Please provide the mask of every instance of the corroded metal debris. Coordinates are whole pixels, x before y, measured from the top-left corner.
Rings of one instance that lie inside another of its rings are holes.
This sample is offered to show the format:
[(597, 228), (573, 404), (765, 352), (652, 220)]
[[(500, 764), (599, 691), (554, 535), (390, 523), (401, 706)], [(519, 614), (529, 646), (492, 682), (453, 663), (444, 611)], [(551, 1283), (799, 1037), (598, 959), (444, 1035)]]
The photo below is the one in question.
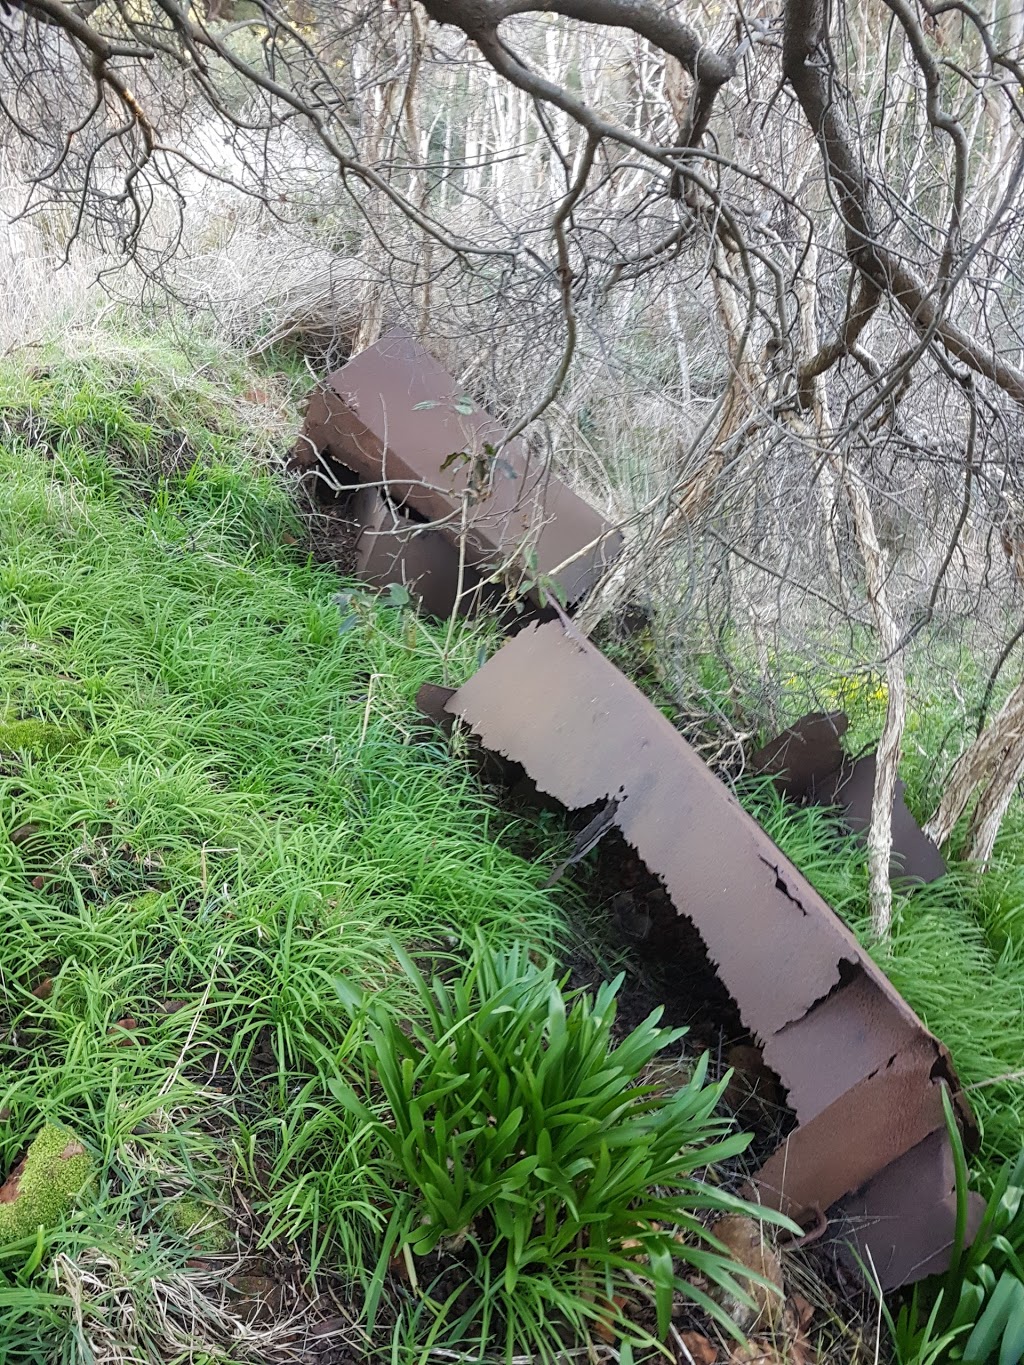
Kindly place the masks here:
[(780, 793), (794, 800), (813, 798), (816, 788), (840, 768), (846, 757), (841, 741), (850, 723), (844, 711), (807, 713), (751, 755), (748, 764), (750, 772), (772, 776)]
[[(870, 824), (876, 769), (874, 753), (855, 759), (845, 754), (841, 741), (850, 723), (844, 712), (806, 714), (750, 756), (749, 769), (755, 773), (773, 775), (777, 789), (789, 798), (838, 808), (847, 827), (855, 834), (866, 834)], [(892, 852), (889, 872), (894, 881), (922, 884), (935, 881), (948, 870), (939, 850), (920, 827), (905, 803), (905, 784), (897, 778), (892, 815)]]
[(753, 1178), (761, 1199), (807, 1223), (827, 1209), (837, 1234), (870, 1258), (885, 1287), (911, 1280), (941, 1264), (953, 1237), (953, 1184), (941, 1094), (948, 1085), (969, 1147), (977, 1131), (945, 1047), (931, 1035), (839, 919), (656, 708), (566, 620), (524, 628), (443, 705), (447, 714), (462, 719), (489, 752), (521, 765), (539, 789), (574, 811), (601, 806), (649, 869), (661, 879), (677, 912), (695, 926), (742, 1019), (785, 1088), (798, 1125)]
[[(946, 864), (939, 850), (917, 822), (905, 803), (905, 784), (897, 778), (892, 813), (892, 849), (890, 873), (892, 880), (923, 884), (937, 880), (947, 872)], [(847, 760), (839, 770), (818, 784), (815, 790), (815, 799), (822, 805), (838, 807), (847, 826), (856, 834), (866, 834), (870, 824), (876, 769), (876, 755), (869, 754), (854, 761)]]
[(448, 615), (455, 603), (460, 577), (460, 544), (465, 546), (461, 588), (468, 599), (479, 578), (515, 560), (535, 599), (541, 595), (536, 580), (550, 579), (569, 604), (578, 601), (620, 552), (622, 536), (570, 489), (518, 439), (506, 444), (503, 426), (458, 389), (453, 377), (406, 332), (399, 328), (353, 358), (315, 391), (310, 400), (295, 463), (299, 468), (322, 456), (353, 483), (365, 485), (353, 510), (362, 528), (357, 548), (357, 570), (376, 583), (405, 582), (436, 615)]

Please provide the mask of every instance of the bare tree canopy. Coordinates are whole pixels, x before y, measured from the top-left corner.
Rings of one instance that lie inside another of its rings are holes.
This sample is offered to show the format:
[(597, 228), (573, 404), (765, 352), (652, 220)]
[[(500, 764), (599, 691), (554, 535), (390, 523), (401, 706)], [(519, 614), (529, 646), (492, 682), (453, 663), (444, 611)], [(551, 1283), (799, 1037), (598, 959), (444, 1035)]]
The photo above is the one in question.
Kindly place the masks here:
[[(664, 576), (678, 597), (697, 576), (777, 637), (795, 600), (869, 633), (888, 688), (870, 853), (878, 927), (888, 916), (888, 819), (906, 712), (905, 649), (929, 628), (984, 616), (994, 637), (1018, 640), (1021, 491), (1024, 8), (1007, 0), (795, 0), (734, 6), (626, 0), (390, 0), (384, 4), (210, 0), (205, 11), (168, 0), (1, 0), (3, 148), (28, 190), (21, 210), (64, 244), (101, 240), (166, 289), (195, 295), (196, 281), (176, 263), (185, 223), (212, 186), (258, 202), (267, 222), (311, 225), (356, 301), (350, 339), (372, 340), (386, 317), (401, 317), (446, 343), (463, 376), (555, 459), (600, 485), (609, 445), (625, 432), (643, 473), (625, 502), (605, 479), (603, 502), (631, 534), (631, 553), (586, 610), (588, 629), (637, 582)], [(607, 398), (642, 352), (647, 410), (613, 422)], [(1019, 739), (1003, 744), (990, 738), (1004, 776), (985, 800), (996, 827), (1020, 773)], [(932, 826), (944, 838), (953, 828), (944, 814)]]

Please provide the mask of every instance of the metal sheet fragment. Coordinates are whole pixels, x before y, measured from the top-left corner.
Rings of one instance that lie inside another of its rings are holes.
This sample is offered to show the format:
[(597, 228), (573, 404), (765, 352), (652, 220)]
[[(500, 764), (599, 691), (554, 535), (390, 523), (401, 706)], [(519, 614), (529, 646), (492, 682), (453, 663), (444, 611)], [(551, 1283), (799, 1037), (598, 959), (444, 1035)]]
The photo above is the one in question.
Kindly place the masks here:
[(470, 567), (464, 570), (461, 588), (463, 596), (460, 600), (458, 552), (439, 532), (420, 525), (389, 506), (375, 488), (360, 489), (351, 502), (352, 518), (362, 527), (356, 543), (355, 574), (373, 587), (383, 588), (395, 583), (406, 587), (422, 611), (437, 617), (449, 617), (458, 600), (464, 608), (471, 599), (467, 597), (480, 583), (479, 575)]
[(923, 1029), (910, 1045), (894, 1054), (883, 1066), (838, 1096), (825, 1110), (793, 1131), (757, 1173), (755, 1180), (768, 1201), (791, 1209), (799, 1219), (815, 1208), (823, 1210), (864, 1185), (891, 1162), (903, 1156), (929, 1135), (944, 1128), (941, 1088), (930, 1076), (935, 1062), (934, 1040)]
[(789, 1104), (803, 1124), (810, 1121), (860, 1081), (885, 1067), (890, 1058), (913, 1044), (921, 1025), (901, 1000), (880, 989), (876, 980), (857, 967), (848, 981), (815, 1005), (801, 1018), (788, 1025), (767, 1040), (763, 1049), (764, 1062), (779, 1074), (787, 1077)]
[[(953, 1157), (943, 1130), (936, 1130), (866, 1184), (863, 1189), (843, 1202), (841, 1216), (834, 1221), (833, 1238), (852, 1267), (857, 1267), (854, 1254), (872, 1267), (883, 1289), (888, 1290), (947, 1269), (953, 1239), (956, 1201)], [(974, 1240), (986, 1205), (979, 1194), (968, 1193), (967, 1242)]]
[(454, 723), (452, 716), (445, 711), (445, 706), (454, 694), (455, 689), (427, 682), (421, 685), (417, 692), (415, 700), (417, 709), (447, 733), (451, 730)]
[[(914, 818), (905, 802), (905, 784), (897, 778), (892, 818), (892, 850), (890, 874), (893, 879), (922, 884), (934, 881), (946, 874), (947, 868), (942, 855)], [(854, 833), (865, 833), (869, 827), (876, 769), (875, 754), (869, 754), (852, 763), (848, 762), (836, 773), (819, 784), (815, 792), (815, 799), (823, 805), (836, 805), (841, 810), (844, 821)]]
[[(845, 755), (841, 741), (850, 723), (844, 712), (806, 714), (749, 757), (749, 768), (753, 773), (772, 775), (779, 791), (790, 799), (837, 807), (849, 829), (858, 835), (866, 832), (870, 822), (877, 759), (872, 753), (856, 760)], [(892, 818), (892, 852), (890, 872), (893, 879), (921, 884), (936, 880), (948, 871), (937, 846), (927, 837), (905, 804), (905, 784), (897, 779)]]
[(812, 796), (817, 785), (836, 771), (844, 763), (845, 755), (841, 740), (849, 726), (848, 718), (843, 711), (807, 713), (750, 756), (748, 766), (752, 773), (773, 775), (778, 791), (794, 800), (803, 800)]
[[(928, 1031), (825, 902), (711, 772), (666, 718), (567, 621), (523, 629), (446, 702), (445, 711), (466, 723), (487, 750), (521, 765), (539, 788), (573, 810), (609, 803), (614, 822), (650, 870), (662, 880), (676, 910), (693, 923), (739, 1013), (785, 1087), (799, 1124), (756, 1176), (762, 1199), (798, 1213), (828, 1207), (862, 1189), (880, 1200), (875, 1180), (892, 1164), (914, 1160), (941, 1164), (946, 1146), (940, 1088), (949, 1084), (970, 1143), (974, 1126), (945, 1049)], [(948, 1227), (940, 1200), (927, 1227), (939, 1260)], [(891, 1193), (892, 1219), (913, 1215), (898, 1185)], [(933, 1170), (917, 1176), (930, 1187), (945, 1177)]]
[(392, 506), (413, 511), (448, 545), (455, 546), (465, 534), (467, 564), (481, 571), (495, 567), (533, 544), (536, 575), (549, 575), (571, 604), (581, 597), (619, 553), (623, 538), (592, 508), (576, 495), (517, 439), (502, 446), (506, 433), (496, 420), (459, 391), (454, 378), (405, 331), (397, 328), (351, 359), (310, 397), (300, 444), (338, 463), (366, 484), (386, 488)]

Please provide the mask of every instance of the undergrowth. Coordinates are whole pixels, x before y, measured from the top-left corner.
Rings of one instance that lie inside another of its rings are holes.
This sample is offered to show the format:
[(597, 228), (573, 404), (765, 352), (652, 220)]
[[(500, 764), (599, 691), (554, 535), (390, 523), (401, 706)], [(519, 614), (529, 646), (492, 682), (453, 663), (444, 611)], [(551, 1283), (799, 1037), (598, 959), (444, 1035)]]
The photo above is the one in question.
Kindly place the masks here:
[[(254, 376), (145, 344), (74, 364), (53, 357), (0, 371), (0, 889), (0, 1173), (9, 1171), (47, 1124), (76, 1134), (96, 1175), (68, 1219), (0, 1248), (0, 1365), (133, 1359), (300, 1360), (309, 1319), (302, 1311), (253, 1322), (235, 1272), (282, 1248), (303, 1268), (292, 1309), (327, 1293), (331, 1316), (357, 1283), (372, 1284), (392, 1212), (379, 1184), (387, 1141), (337, 1100), (337, 1077), (365, 1063), (366, 1030), (338, 996), (371, 998), (398, 1020), (416, 999), (394, 949), (461, 956), (469, 943), (553, 949), (562, 922), (539, 869), (519, 855), (516, 825), (497, 813), (456, 748), (440, 742), (418, 718), (412, 700), (422, 680), (468, 676), (495, 642), (484, 627), (437, 633), (397, 604), (375, 600), (304, 561), (295, 548), (302, 532), (273, 469), (295, 426), (285, 392), (266, 407), (263, 426), (239, 416)], [(1024, 873), (1016, 854), (1023, 818), (1015, 802), (987, 874), (957, 864), (942, 882), (898, 898), (891, 939), (872, 944), (863, 851), (820, 810), (792, 808), (763, 783), (743, 787), (743, 802), (865, 942), (905, 998), (948, 1046), (983, 1128), (980, 1183), (990, 1188), (1000, 1161), (1017, 1159), (1024, 1127)], [(940, 704), (916, 715), (908, 732), (908, 800), (922, 814), (951, 728)], [(858, 683), (858, 734), (869, 735), (880, 698)], [(396, 1335), (395, 1360), (413, 1357), (422, 1342)], [(372, 1348), (354, 1320), (346, 1339)]]
[[(475, 1356), (503, 1337), (505, 1361), (525, 1353), (537, 1363), (564, 1359), (565, 1340), (585, 1341), (594, 1333), (656, 1351), (669, 1333), (674, 1303), (698, 1303), (722, 1331), (744, 1344), (742, 1335), (719, 1300), (723, 1294), (753, 1306), (727, 1250), (707, 1227), (708, 1215), (728, 1213), (786, 1223), (781, 1216), (748, 1204), (704, 1179), (707, 1169), (739, 1155), (751, 1141), (718, 1109), (729, 1078), (710, 1084), (706, 1052), (678, 1090), (644, 1083), (644, 1069), (655, 1056), (678, 1043), (687, 1030), (658, 1028), (659, 1009), (617, 1043), (613, 1030), (622, 973), (595, 993), (565, 993), (551, 962), (540, 967), (522, 946), (501, 954), (480, 942), (462, 972), (426, 975), (402, 954), (423, 1022), (410, 1022), (390, 1005), (345, 987), (340, 993), (355, 1019), (365, 1021), (367, 1045), (356, 1067), (332, 1085), (332, 1095), (386, 1154), (378, 1174), (381, 1200), (390, 1211), (379, 1268), (367, 1297), (370, 1314), (390, 1256), (414, 1273), (414, 1257), (442, 1256), (435, 1281), (425, 1287), (412, 1319), (429, 1325), (429, 1339)], [(638, 1298), (654, 1305), (657, 1329), (654, 1334), (628, 1310)]]
[[(188, 1262), (210, 1241), (180, 1209), (208, 1210), (207, 1230), (229, 1227), (235, 1264), (276, 1232), (313, 1263), (323, 1254), (328, 1200), (332, 1259), (355, 1279), (380, 1230), (354, 1122), (338, 1134), (329, 1193), (308, 1190), (309, 1165), (291, 1160), (289, 1118), (296, 1095), (322, 1092), (355, 1038), (333, 984), (340, 979), (376, 994), (405, 991), (391, 943), (457, 948), (468, 939), (551, 947), (560, 931), (557, 910), (460, 756), (424, 733), (412, 701), (419, 683), (440, 673), (442, 640), (408, 613), (364, 597), (296, 557), (292, 507), (269, 468), (271, 441), (241, 441), (231, 394), (172, 358), (155, 377), (144, 359), (129, 358), (101, 384), (94, 365), (53, 361), (4, 375), (0, 397), (0, 887), (0, 1172), (9, 1170), (46, 1123), (72, 1130), (95, 1162), (96, 1186), (63, 1224), (0, 1249), (0, 1362), (171, 1359), (185, 1347), (219, 1360), (292, 1359), (305, 1324), (279, 1313), (280, 1323), (253, 1327), (230, 1285), (204, 1297)], [(455, 678), (474, 669), (487, 638), (467, 629), (443, 662)]]

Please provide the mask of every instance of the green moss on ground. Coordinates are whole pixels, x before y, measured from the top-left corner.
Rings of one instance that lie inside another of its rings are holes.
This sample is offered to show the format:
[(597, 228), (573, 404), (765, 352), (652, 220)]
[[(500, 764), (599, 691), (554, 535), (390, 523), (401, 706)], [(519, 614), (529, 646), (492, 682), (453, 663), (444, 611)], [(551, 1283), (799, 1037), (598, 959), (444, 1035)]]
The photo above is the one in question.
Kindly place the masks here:
[(33, 1235), (40, 1226), (47, 1230), (55, 1227), (70, 1210), (78, 1198), (93, 1180), (93, 1163), (86, 1150), (71, 1131), (56, 1125), (46, 1125), (32, 1141), (20, 1170), (16, 1169), (3, 1187), (4, 1197), (0, 1202), (0, 1247)]
[(0, 753), (27, 753), (34, 757), (52, 757), (75, 747), (79, 737), (69, 730), (55, 724), (35, 719), (0, 719)]
[(186, 1196), (175, 1201), (171, 1207), (170, 1220), (175, 1231), (181, 1236), (189, 1239), (192, 1246), (197, 1250), (212, 1254), (224, 1253), (232, 1246), (234, 1239), (229, 1221), (222, 1211), (216, 1207), (192, 1196)]

